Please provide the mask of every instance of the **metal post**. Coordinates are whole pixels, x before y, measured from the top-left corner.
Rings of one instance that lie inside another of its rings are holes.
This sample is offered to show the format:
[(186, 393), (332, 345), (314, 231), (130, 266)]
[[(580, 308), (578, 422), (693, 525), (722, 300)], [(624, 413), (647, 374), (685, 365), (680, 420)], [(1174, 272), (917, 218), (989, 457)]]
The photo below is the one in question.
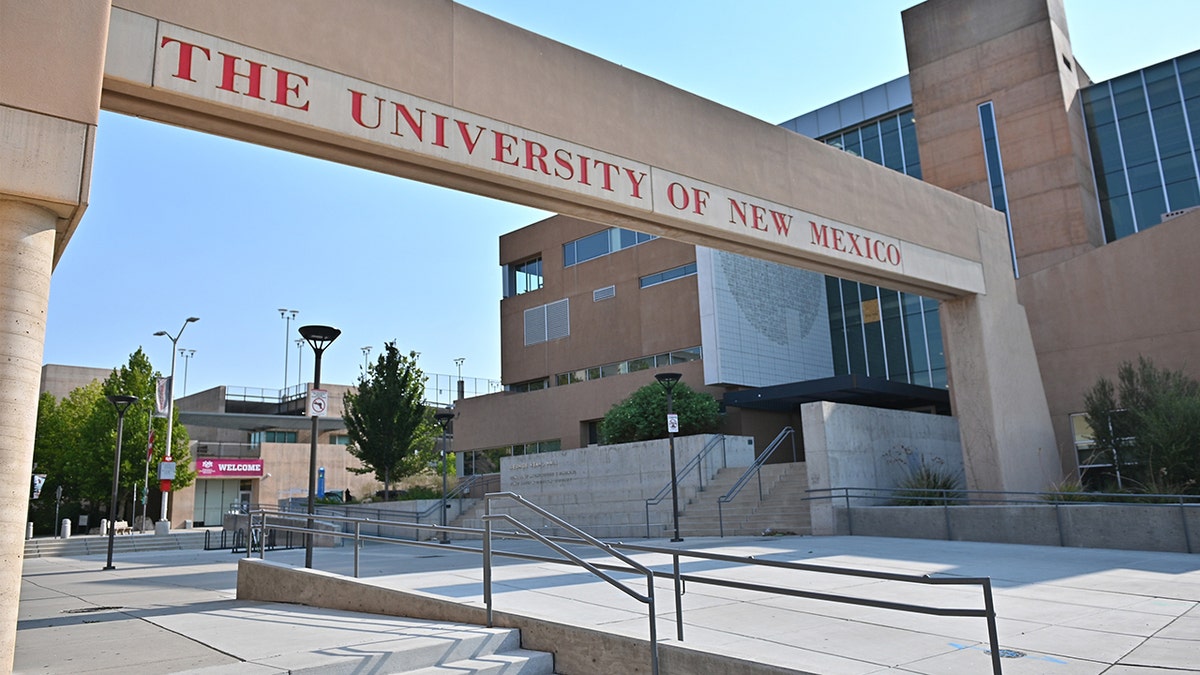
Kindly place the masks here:
[[(314, 523), (317, 461), (318, 415), (311, 415), (311, 429), (305, 542), (305, 569), (312, 569), (314, 539), (313, 534)], [(342, 333), (339, 329), (327, 326), (315, 325), (306, 325), (298, 329), (302, 336), (313, 347), (315, 358), (313, 390), (319, 389), (321, 378), (321, 362), (323, 351)]]
[(484, 536), (483, 543), (483, 589), (486, 612), (486, 627), (493, 627), (492, 569), (492, 523), (490, 518), (491, 512), (491, 501), (485, 494)]
[[(454, 416), (454, 412), (440, 411), (435, 414), (435, 419), (442, 428), (441, 458), (442, 462), (442, 494), (440, 508), (441, 512), (440, 523), (442, 528), (447, 527), (447, 476), (448, 472), (447, 461), (447, 430), (449, 422)], [(446, 530), (442, 529), (440, 533), (440, 540), (443, 544), (448, 543), (448, 534)]]
[(682, 376), (677, 373), (661, 373), (655, 376), (666, 391), (667, 399), (668, 434), (669, 443), (670, 463), (674, 537), (669, 541), (674, 542), (682, 542), (679, 531), (679, 513), (674, 436), (670, 422), (673, 414), (673, 389)]
[[(188, 324), (199, 320), (199, 317), (188, 317), (183, 324), (177, 334), (173, 336), (164, 331), (157, 331), (154, 336), (167, 336), (172, 341), (171, 362), (171, 373), (170, 377), (167, 407), (167, 427), (165, 452), (165, 457), (169, 460), (172, 454), (173, 409), (174, 391), (174, 380), (176, 364), (176, 353), (177, 343)], [(169, 490), (162, 492), (160, 520), (167, 520), (169, 501)]]
[[(148, 417), (147, 455), (145, 465), (142, 499), (142, 520), (140, 530), (143, 534), (145, 531), (145, 523), (147, 519), (148, 497), (148, 485), (149, 467), (152, 460), (152, 449), (153, 423), (154, 415), (152, 410)], [(135, 504), (135, 513), (136, 511), (136, 502)]]
[(118, 414), (117, 439), (114, 455), (113, 480), (109, 514), (108, 532), (107, 563), (103, 570), (111, 570), (115, 568), (112, 562), (114, 545), (116, 516), (122, 443), (123, 439), (123, 421), (126, 410), (131, 404), (137, 401), (137, 397), (126, 395), (108, 395), (108, 399), (114, 406)]
[(682, 589), (681, 573), (680, 570), (679, 553), (673, 553), (673, 571), (675, 590), (675, 601), (677, 632), (677, 638), (681, 643), (684, 639), (683, 628)]

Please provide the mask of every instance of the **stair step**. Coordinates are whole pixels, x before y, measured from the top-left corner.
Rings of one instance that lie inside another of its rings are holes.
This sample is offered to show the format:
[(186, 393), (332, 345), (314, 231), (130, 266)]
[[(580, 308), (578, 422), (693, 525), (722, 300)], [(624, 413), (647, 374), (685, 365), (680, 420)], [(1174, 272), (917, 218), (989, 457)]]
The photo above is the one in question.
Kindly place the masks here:
[(407, 675), (553, 675), (553, 654), (518, 649), (505, 652), (472, 658), (403, 672)]

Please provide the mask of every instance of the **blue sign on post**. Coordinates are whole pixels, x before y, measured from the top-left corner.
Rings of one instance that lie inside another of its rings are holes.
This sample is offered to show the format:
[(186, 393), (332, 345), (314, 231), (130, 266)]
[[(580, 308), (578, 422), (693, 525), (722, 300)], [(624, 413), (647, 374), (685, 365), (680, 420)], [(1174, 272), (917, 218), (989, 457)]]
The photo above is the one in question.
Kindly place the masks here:
[(321, 466), (318, 470), (318, 475), (316, 495), (317, 498), (323, 498), (325, 494), (325, 468)]

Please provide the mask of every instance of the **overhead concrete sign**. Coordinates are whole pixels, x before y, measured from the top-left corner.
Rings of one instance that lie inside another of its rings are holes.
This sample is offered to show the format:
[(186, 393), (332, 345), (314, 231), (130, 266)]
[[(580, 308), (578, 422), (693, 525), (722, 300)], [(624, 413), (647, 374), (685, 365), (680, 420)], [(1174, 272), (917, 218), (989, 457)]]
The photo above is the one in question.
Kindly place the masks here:
[(114, 8), (105, 75), (129, 80), (157, 89), (361, 140), (599, 200), (633, 210), (685, 221), (703, 229), (738, 232), (778, 250), (797, 249), (835, 265), (847, 263), (891, 274), (901, 274), (974, 293), (985, 291), (980, 263), (842, 223), (673, 172), (458, 109), (213, 36)]

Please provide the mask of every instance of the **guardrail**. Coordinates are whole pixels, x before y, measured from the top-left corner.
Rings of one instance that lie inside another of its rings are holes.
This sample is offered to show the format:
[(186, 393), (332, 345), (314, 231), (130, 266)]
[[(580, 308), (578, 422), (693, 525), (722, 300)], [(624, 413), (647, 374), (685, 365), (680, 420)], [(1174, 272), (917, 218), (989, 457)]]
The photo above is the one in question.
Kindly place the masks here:
[(752, 476), (758, 476), (758, 483), (759, 501), (763, 500), (763, 490), (760, 470), (762, 466), (782, 444), (784, 440), (790, 438), (793, 456), (793, 462), (798, 462), (798, 457), (795, 445), (795, 429), (789, 426), (783, 428), (777, 436), (746, 470), (726, 494), (718, 498), (719, 533), (724, 538), (723, 515), (723, 505), (734, 500)]
[(1081, 492), (1051, 492), (908, 488), (838, 487), (808, 490), (806, 501), (844, 502), (847, 520), (847, 534), (854, 535), (854, 507), (869, 509), (882, 506), (941, 507), (944, 531), (946, 540), (955, 538), (952, 517), (956, 507), (1027, 506), (1053, 508), (1059, 546), (1066, 546), (1068, 530), (1063, 521), (1063, 510), (1096, 506), (1119, 507), (1142, 507), (1178, 510), (1183, 549), (1188, 553), (1196, 552), (1191, 536), (1193, 527), (1188, 515), (1200, 511), (1200, 495)]
[[(986, 619), (992, 674), (1001, 675), (1002, 669), (995, 610), (990, 577), (931, 577), (770, 560), (654, 546), (598, 541), (513, 493), (489, 493), (485, 498), (515, 498), (522, 506), (533, 508), (535, 513), (584, 536), (579, 538), (540, 535), (535, 528), (521, 524), (509, 514), (486, 514), (484, 530), (453, 526), (419, 525), (424, 529), (485, 539), (486, 553), (476, 548), (447, 543), (401, 540), (361, 534), (363, 525), (373, 525), (371, 520), (321, 515), (322, 520), (347, 523), (353, 527), (353, 534), (322, 531), (318, 533), (353, 540), (355, 578), (360, 575), (360, 548), (369, 542), (422, 547), (534, 561), (581, 566), (614, 585), (612, 578), (598, 574), (603, 571), (644, 575), (673, 580), (678, 640), (684, 641), (683, 586), (685, 582), (884, 609), (927, 615)], [(979, 586), (982, 597), (982, 608), (944, 607), (887, 601), (726, 579), (709, 574), (681, 573), (680, 558), (714, 561), (753, 567), (765, 567), (931, 586)], [(540, 541), (565, 557), (556, 557), (496, 549), (491, 543), (496, 538)], [(294, 514), (263, 509), (251, 514), (251, 527), (305, 533), (306, 527), (270, 523), (271, 518), (294, 518)], [(597, 547), (618, 559), (623, 565), (588, 561), (564, 549), (568, 544)], [(659, 571), (633, 561), (619, 551), (629, 551), (669, 556), (672, 562), (671, 571)], [(653, 646), (657, 641), (652, 582), (645, 597), (630, 589), (622, 588), (623, 592), (638, 599), (649, 598), (650, 639)], [(485, 597), (490, 624), (491, 608), (489, 562), (485, 562)], [(497, 531), (490, 523), (500, 519), (519, 527), (522, 531)], [(246, 554), (250, 558), (257, 547), (260, 559), (266, 556), (260, 535)], [(653, 648), (652, 663), (657, 674), (657, 647)]]
[(700, 490), (704, 490), (704, 477), (703, 460), (720, 444), (722, 451), (722, 463), (721, 468), (727, 467), (727, 451), (724, 434), (719, 434), (710, 439), (701, 450), (680, 469), (672, 481), (668, 481), (664, 487), (653, 497), (645, 501), (646, 525), (646, 537), (651, 538), (650, 525), (650, 507), (659, 505), (671, 492), (672, 484), (678, 484), (680, 476), (686, 477), (692, 469), (696, 468)]

